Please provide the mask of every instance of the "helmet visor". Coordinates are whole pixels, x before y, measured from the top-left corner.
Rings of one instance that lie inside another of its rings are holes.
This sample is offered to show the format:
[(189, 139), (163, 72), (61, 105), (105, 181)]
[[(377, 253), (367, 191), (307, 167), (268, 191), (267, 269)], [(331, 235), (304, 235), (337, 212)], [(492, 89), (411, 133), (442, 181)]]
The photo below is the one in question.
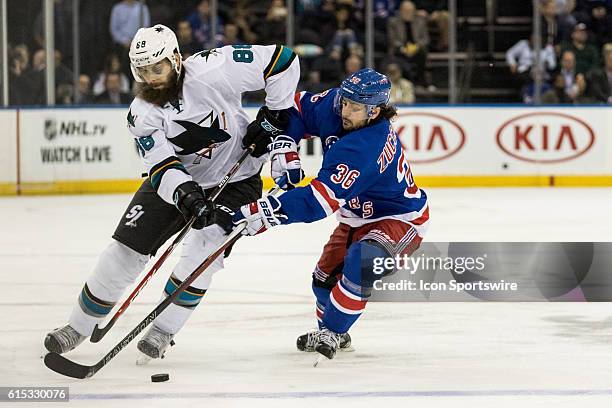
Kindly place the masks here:
[(153, 64), (138, 67), (134, 67), (137, 73), (142, 77), (153, 75), (162, 75), (166, 71), (171, 68), (171, 64), (165, 59)]

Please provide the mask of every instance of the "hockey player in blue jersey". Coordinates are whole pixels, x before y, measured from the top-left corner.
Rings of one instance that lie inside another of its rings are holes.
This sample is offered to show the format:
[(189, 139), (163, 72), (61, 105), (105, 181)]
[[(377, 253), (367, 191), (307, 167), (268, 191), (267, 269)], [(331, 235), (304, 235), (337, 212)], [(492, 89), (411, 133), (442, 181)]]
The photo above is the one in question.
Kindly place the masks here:
[(248, 222), (243, 234), (255, 235), (277, 225), (301, 222), (310, 223), (336, 213), (340, 223), (331, 236), (314, 270), (312, 287), (316, 298), (316, 313), (319, 329), (298, 337), (297, 346), (301, 351), (316, 351), (330, 359), (334, 357), (337, 349), (349, 348), (351, 340), (348, 331), (362, 313), (371, 294), (374, 280), (381, 278), (373, 274), (373, 258), (403, 254), (412, 254), (419, 246), (428, 224), (429, 214), (426, 193), (415, 185), (406, 154), (390, 121), (396, 113), (395, 108), (388, 105), (390, 86), (387, 77), (367, 67), (351, 75), (342, 82), (341, 86), (315, 95), (305, 92), (296, 95), (294, 109), (285, 135), (280, 136), (270, 145), (273, 177), (278, 180), (283, 173), (288, 175), (288, 185), (298, 183), (303, 177), (296, 145), (306, 135), (317, 136), (321, 139), (324, 156), (322, 166), (316, 178), (307, 187), (295, 187), (277, 198), (269, 196), (241, 207), (234, 216), (234, 223)]

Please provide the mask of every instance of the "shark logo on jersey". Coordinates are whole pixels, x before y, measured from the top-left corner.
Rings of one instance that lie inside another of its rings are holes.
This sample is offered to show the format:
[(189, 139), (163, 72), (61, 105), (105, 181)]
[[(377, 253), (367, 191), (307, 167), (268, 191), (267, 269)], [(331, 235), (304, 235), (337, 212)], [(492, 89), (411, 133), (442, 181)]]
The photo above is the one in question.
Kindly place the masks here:
[(177, 114), (179, 114), (184, 111), (183, 107), (182, 109), (183, 105), (182, 99), (178, 98), (179, 99), (174, 99), (169, 101), (164, 107), (164, 109), (172, 107), (173, 108), (177, 111)]
[[(181, 120), (175, 120), (173, 121), (182, 127), (186, 130), (173, 138), (168, 138), (172, 143), (182, 149), (176, 153), (184, 156), (194, 154), (197, 156), (192, 164), (199, 164), (203, 158), (211, 159), (212, 155), (212, 150), (232, 138), (226, 131), (220, 129), (219, 118), (213, 116), (212, 110), (204, 119), (197, 123)], [(209, 126), (200, 126), (202, 123), (209, 124)]]
[(128, 128), (130, 127), (134, 127), (136, 126), (135, 121), (137, 117), (137, 115), (133, 115), (130, 108), (127, 116)]
[(205, 58), (206, 63), (211, 55), (213, 56), (215, 56), (219, 55), (217, 50), (213, 48), (213, 49), (201, 51), (194, 55), (195, 56), (199, 56)]

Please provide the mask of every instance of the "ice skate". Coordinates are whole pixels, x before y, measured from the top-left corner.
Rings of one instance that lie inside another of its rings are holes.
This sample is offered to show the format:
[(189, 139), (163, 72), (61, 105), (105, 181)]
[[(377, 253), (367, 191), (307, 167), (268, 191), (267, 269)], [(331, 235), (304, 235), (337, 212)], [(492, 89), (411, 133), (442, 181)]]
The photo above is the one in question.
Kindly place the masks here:
[(74, 349), (84, 341), (86, 337), (82, 335), (69, 325), (66, 325), (60, 328), (57, 328), (46, 335), (44, 342), (45, 347), (49, 352), (53, 352), (58, 354), (62, 354)]
[[(315, 352), (315, 345), (318, 341), (319, 335), (322, 332), (319, 330), (313, 330), (298, 337), (296, 343), (298, 350), (306, 352)], [(340, 334), (339, 350), (347, 352), (355, 350), (351, 345), (351, 338), (347, 331), (347, 333)]]
[(155, 325), (153, 325), (141, 340), (138, 342), (137, 347), (142, 354), (138, 357), (136, 364), (141, 365), (147, 364), (150, 360), (158, 358), (164, 358), (165, 350), (170, 346), (174, 345), (173, 339), (174, 335), (164, 331)]
[(319, 353), (313, 365), (316, 368), (320, 362), (324, 360), (323, 357), (325, 357), (330, 360), (334, 358), (337, 350), (340, 344), (341, 334), (336, 333), (324, 328), (318, 332), (318, 338), (314, 347), (315, 351)]

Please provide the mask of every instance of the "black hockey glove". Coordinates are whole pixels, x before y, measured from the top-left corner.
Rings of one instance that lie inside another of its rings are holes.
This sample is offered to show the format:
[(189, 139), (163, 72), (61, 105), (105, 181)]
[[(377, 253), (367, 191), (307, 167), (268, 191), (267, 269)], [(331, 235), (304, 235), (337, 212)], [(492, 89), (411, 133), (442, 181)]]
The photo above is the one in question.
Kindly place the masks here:
[(212, 206), (210, 202), (206, 200), (202, 189), (195, 181), (188, 181), (180, 185), (174, 190), (173, 200), (176, 206), (186, 219), (188, 221), (192, 216), (197, 218), (191, 227), (195, 229), (201, 229), (208, 225), (210, 225), (212, 220)]
[(252, 144), (256, 146), (251, 156), (259, 157), (268, 152), (268, 146), (276, 136), (280, 135), (285, 129), (289, 121), (289, 115), (288, 110), (271, 110), (264, 106), (260, 108), (257, 114), (256, 120), (252, 122), (248, 125), (246, 133), (243, 139), (243, 147), (246, 148)]

